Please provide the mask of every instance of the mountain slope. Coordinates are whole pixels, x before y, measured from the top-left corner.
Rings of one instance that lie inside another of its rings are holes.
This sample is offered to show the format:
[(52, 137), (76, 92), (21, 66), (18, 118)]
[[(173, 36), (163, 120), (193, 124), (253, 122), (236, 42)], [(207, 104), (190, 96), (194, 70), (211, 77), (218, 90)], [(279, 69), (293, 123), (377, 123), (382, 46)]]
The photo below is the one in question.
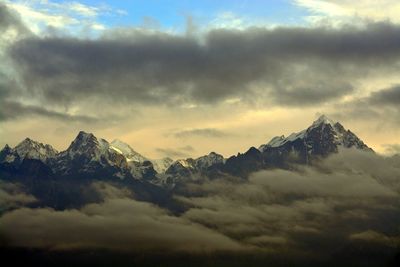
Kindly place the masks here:
[(207, 155), (205, 155), (195, 159), (190, 158), (184, 159), (180, 159), (172, 163), (169, 167), (165, 172), (167, 177), (165, 180), (167, 184), (172, 185), (181, 182), (193, 180), (197, 180), (203, 176), (208, 176), (213, 169), (221, 166), (224, 164), (225, 160), (223, 156), (214, 152), (212, 152)]
[(246, 176), (250, 173), (265, 168), (289, 168), (292, 163), (303, 164), (311, 164), (313, 160), (338, 152), (340, 148), (353, 148), (368, 151), (374, 151), (352, 132), (344, 128), (339, 122), (335, 122), (324, 115), (322, 115), (307, 128), (297, 133), (293, 133), (287, 137), (283, 136), (277, 136), (273, 138), (266, 144), (260, 146), (259, 149), (252, 148), (245, 153), (230, 157), (222, 168), (223, 171), (236, 176)]
[(50, 145), (41, 143), (33, 140), (28, 137), (21, 142), (14, 148), (12, 148), (6, 145), (1, 152), (0, 163), (4, 161), (10, 163), (16, 161), (16, 163), (21, 163), (23, 159), (27, 158), (28, 159), (34, 159), (42, 161), (44, 163), (48, 162), (50, 158), (51, 159), (55, 157), (58, 152)]
[(156, 159), (152, 159), (151, 161), (153, 164), (154, 168), (157, 172), (158, 173), (163, 173), (173, 164), (174, 160), (168, 157), (164, 157), (166, 158)]
[(142, 162), (149, 160), (148, 159), (139, 153), (134, 150), (127, 144), (118, 139), (116, 139), (111, 142), (110, 147), (126, 157), (127, 161), (131, 161)]
[(308, 147), (307, 151), (311, 154), (318, 155), (326, 155), (333, 152), (337, 152), (340, 147), (349, 148), (353, 147), (360, 149), (371, 150), (368, 146), (353, 133), (349, 130), (346, 130), (339, 122), (335, 122), (323, 115), (322, 115), (308, 128), (297, 133), (293, 133), (285, 138), (283, 135), (272, 138), (270, 142), (259, 147), (260, 152), (264, 152), (270, 149), (279, 148), (293, 144), (295, 141), (300, 140), (304, 142)]
[(174, 161), (168, 158), (157, 160), (150, 160), (134, 150), (127, 144), (117, 139), (110, 143), (103, 139), (95, 137), (92, 133), (88, 133), (81, 131), (66, 150), (59, 153), (49, 145), (45, 145), (27, 138), (13, 149), (7, 145), (0, 152), (0, 170), (16, 173), (23, 169), (25, 175), (32, 171), (44, 176), (83, 178), (91, 177), (99, 180), (112, 177), (124, 180), (129, 179), (143, 180), (158, 185), (165, 185), (170, 186), (180, 182), (195, 180), (202, 177), (212, 178), (227, 174), (241, 177), (245, 177), (252, 172), (267, 168), (290, 168), (293, 163), (300, 164), (311, 164), (314, 160), (337, 152), (342, 148), (353, 148), (368, 151), (373, 151), (365, 143), (352, 132), (344, 128), (339, 122), (335, 122), (325, 116), (321, 116), (307, 128), (297, 133), (293, 133), (287, 137), (283, 136), (274, 137), (267, 143), (257, 149), (253, 147), (244, 153), (240, 153), (225, 160), (223, 156), (213, 152), (196, 159), (191, 158)]
[(90, 175), (101, 175), (105, 176), (109, 175), (121, 178), (124, 178), (129, 172), (127, 161), (123, 155), (114, 150), (106, 140), (97, 138), (91, 133), (87, 133), (83, 131), (80, 131), (76, 138), (66, 150), (58, 154), (51, 165), (57, 175), (63, 175), (75, 176)]

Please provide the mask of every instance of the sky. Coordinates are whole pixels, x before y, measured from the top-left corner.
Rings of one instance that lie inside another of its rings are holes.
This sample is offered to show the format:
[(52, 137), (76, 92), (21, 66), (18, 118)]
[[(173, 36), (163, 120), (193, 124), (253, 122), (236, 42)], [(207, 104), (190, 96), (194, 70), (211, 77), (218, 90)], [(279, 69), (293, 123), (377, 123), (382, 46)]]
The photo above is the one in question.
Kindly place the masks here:
[(196, 157), (215, 151), (227, 157), (268, 142), (272, 137), (302, 130), (320, 115), (325, 114), (352, 130), (367, 144), (379, 153), (391, 154), (400, 152), (400, 78), (399, 74), (400, 52), (400, 2), (392, 0), (374, 1), (370, 0), (352, 1), (347, 0), (223, 1), (19, 1), (0, 0), (0, 146), (7, 144), (14, 146), (27, 137), (52, 145), (59, 150), (65, 150), (81, 129), (111, 141), (116, 138), (126, 142), (143, 155), (152, 158), (168, 156), (175, 158)]

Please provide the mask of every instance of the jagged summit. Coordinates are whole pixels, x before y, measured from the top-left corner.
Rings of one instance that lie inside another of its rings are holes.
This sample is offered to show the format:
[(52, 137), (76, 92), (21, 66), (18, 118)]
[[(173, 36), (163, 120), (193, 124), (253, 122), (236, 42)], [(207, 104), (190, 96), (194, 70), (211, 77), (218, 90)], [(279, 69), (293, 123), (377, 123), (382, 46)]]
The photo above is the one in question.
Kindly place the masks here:
[(113, 140), (110, 144), (106, 139), (98, 138), (92, 133), (80, 131), (67, 149), (59, 153), (49, 145), (44, 145), (27, 137), (13, 149), (7, 145), (0, 151), (0, 164), (6, 164), (5, 168), (11, 167), (17, 170), (23, 163), (26, 171), (28, 164), (37, 162), (24, 159), (40, 159), (55, 177), (80, 177), (85, 178), (89, 177), (100, 178), (105, 176), (122, 179), (131, 178), (147, 181), (156, 185), (165, 184), (173, 185), (182, 181), (198, 179), (203, 176), (216, 177), (222, 173), (243, 177), (255, 171), (266, 168), (287, 168), (291, 163), (312, 164), (313, 160), (321, 156), (325, 156), (339, 151), (339, 148), (353, 148), (371, 151), (369, 147), (351, 131), (344, 128), (340, 123), (322, 115), (307, 128), (299, 132), (293, 133), (286, 137), (283, 135), (272, 138), (268, 143), (257, 148), (252, 147), (246, 152), (226, 159), (221, 155), (213, 152), (195, 159), (191, 158), (175, 160), (167, 158), (152, 161), (131, 148), (128, 144), (118, 139)]
[(133, 149), (131, 146), (124, 142), (119, 139), (114, 139), (110, 144), (110, 148), (114, 150), (119, 153), (125, 157), (131, 169), (132, 174), (137, 177), (142, 177), (144, 170), (143, 166), (146, 166), (147, 170), (149, 167), (151, 162), (151, 168), (158, 173), (164, 173), (171, 165), (175, 161), (172, 159), (167, 157), (159, 159), (149, 159)]
[(261, 151), (265, 150), (266, 147), (278, 147), (288, 142), (295, 141), (296, 139), (300, 139), (305, 137), (306, 133), (310, 131), (315, 128), (319, 127), (323, 125), (329, 125), (333, 127), (343, 128), (343, 126), (339, 123), (329, 118), (325, 115), (321, 115), (318, 119), (313, 122), (311, 126), (306, 129), (299, 132), (293, 133), (286, 137), (284, 135), (273, 137), (267, 144), (263, 145), (261, 145), (259, 149)]
[(80, 131), (79, 132), (77, 136), (77, 138), (82, 139), (89, 138), (93, 138), (94, 136), (94, 134), (92, 133), (86, 132), (82, 130)]
[(15, 149), (17, 149), (19, 147), (32, 146), (37, 143), (38, 144), (40, 143), (33, 140), (28, 137), (26, 137), (26, 138), (16, 145)]
[(45, 163), (49, 160), (53, 158), (57, 155), (58, 151), (54, 149), (51, 145), (41, 143), (33, 140), (29, 138), (26, 138), (13, 148), (11, 148), (7, 143), (5, 146), (0, 152), (0, 162), (5, 162), (10, 163), (17, 164), (21, 163), (24, 159), (30, 159), (39, 160)]
[(50, 158), (54, 158), (58, 151), (54, 149), (51, 145), (41, 143), (33, 140), (27, 137), (21, 142), (13, 149), (19, 156), (19, 157), (23, 159), (23, 158), (38, 159), (44, 162), (48, 160)]
[(84, 132), (86, 131), (79, 131), (78, 135), (76, 137), (72, 143), (73, 144), (78, 144), (80, 145), (88, 143), (94, 143), (98, 142), (97, 138), (93, 135), (95, 134)]
[(322, 124), (328, 124), (332, 126), (334, 126), (337, 122), (327, 117), (326, 115), (322, 114), (318, 119), (313, 122), (311, 126), (318, 126)]
[(287, 150), (292, 149), (301, 151), (303, 154), (322, 155), (326, 155), (333, 152), (337, 152), (339, 147), (349, 148), (353, 147), (359, 149), (371, 150), (366, 144), (353, 133), (349, 130), (346, 130), (343, 125), (329, 118), (325, 115), (321, 115), (318, 119), (313, 122), (309, 127), (299, 132), (290, 134), (288, 137), (282, 136), (273, 137), (267, 144), (258, 147), (261, 152), (276, 150)]
[(224, 157), (222, 155), (218, 154), (215, 152), (210, 152), (209, 154), (198, 158), (195, 161), (196, 168), (201, 170), (205, 170), (213, 165), (218, 164), (223, 164), (225, 161)]
[(185, 180), (195, 179), (196, 176), (207, 173), (212, 168), (217, 166), (220, 167), (226, 162), (223, 156), (214, 152), (208, 153), (210, 154), (199, 157), (195, 159), (191, 158), (183, 159), (179, 159), (174, 162), (166, 169), (165, 173), (171, 177), (170, 181), (171, 180), (174, 184), (180, 181)]
[(12, 149), (7, 143), (2, 150), (11, 150)]
[(87, 155), (88, 157), (99, 158), (101, 154), (103, 154), (104, 150), (107, 150), (108, 145), (107, 141), (103, 139), (99, 139), (91, 133), (83, 132), (85, 131), (80, 131), (76, 137), (72, 142), (66, 151), (63, 152), (63, 154), (67, 154), (71, 159), (77, 155)]

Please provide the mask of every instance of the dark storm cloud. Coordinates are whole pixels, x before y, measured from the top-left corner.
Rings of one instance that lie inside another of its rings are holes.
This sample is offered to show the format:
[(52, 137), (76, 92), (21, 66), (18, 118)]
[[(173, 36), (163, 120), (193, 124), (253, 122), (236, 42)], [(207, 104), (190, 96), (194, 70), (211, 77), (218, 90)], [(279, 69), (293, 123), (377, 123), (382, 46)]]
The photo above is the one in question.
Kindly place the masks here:
[[(287, 83), (277, 86), (279, 89), (278, 93), (273, 97), (276, 103), (287, 106), (305, 106), (312, 105), (323, 102), (327, 99), (332, 98), (338, 98), (347, 94), (353, 91), (353, 86), (349, 84), (342, 82), (338, 82), (335, 84), (331, 84), (324, 81), (319, 81), (318, 84), (311, 85), (307, 85), (304, 87), (300, 86), (296, 87)], [(297, 82), (293, 81), (293, 85)]]
[(392, 127), (400, 121), (400, 85), (395, 85), (388, 88), (381, 89), (371, 93), (367, 97), (356, 98), (350, 101), (336, 105), (338, 111), (334, 116), (338, 118), (356, 118), (365, 120), (378, 119), (383, 123), (387, 123), (388, 125)]
[(62, 120), (71, 121), (87, 122), (89, 123), (98, 121), (98, 119), (93, 117), (81, 115), (70, 115), (66, 113), (49, 110), (40, 106), (26, 105), (16, 102), (4, 101), (0, 101), (1, 104), (0, 109), (0, 121), (15, 119), (20, 117), (41, 116)]
[(12, 209), (23, 206), (30, 203), (37, 201), (35, 197), (31, 195), (26, 194), (23, 190), (22, 187), (16, 184), (9, 183), (2, 181), (0, 181), (0, 215), (4, 212), (9, 209)]
[(396, 85), (389, 88), (383, 89), (379, 91), (375, 92), (371, 94), (368, 100), (371, 104), (382, 105), (393, 105), (399, 107), (400, 105), (400, 85)]
[(28, 38), (15, 43), (9, 51), (15, 67), (26, 84), (30, 95), (56, 105), (83, 102), (94, 97), (105, 99), (109, 102), (178, 104), (187, 102), (206, 103), (213, 103), (235, 97), (254, 102), (260, 101), (272, 104), (297, 106), (319, 104), (336, 99), (353, 92), (352, 79), (362, 77), (371, 71), (377, 71), (394, 68), (399, 59), (400, 51), (400, 28), (394, 24), (368, 24), (363, 28), (344, 27), (339, 29), (325, 28), (278, 28), (274, 29), (250, 28), (242, 31), (224, 30), (214, 30), (207, 33), (199, 40), (188, 36), (180, 36), (157, 32), (150, 33), (132, 29), (122, 29), (109, 31), (101, 38), (94, 40), (67, 38)]
[(201, 129), (197, 129), (185, 130), (174, 133), (174, 136), (178, 138), (184, 138), (196, 136), (204, 137), (208, 137), (217, 138), (224, 137), (228, 136), (228, 134), (220, 130), (213, 128), (199, 128)]

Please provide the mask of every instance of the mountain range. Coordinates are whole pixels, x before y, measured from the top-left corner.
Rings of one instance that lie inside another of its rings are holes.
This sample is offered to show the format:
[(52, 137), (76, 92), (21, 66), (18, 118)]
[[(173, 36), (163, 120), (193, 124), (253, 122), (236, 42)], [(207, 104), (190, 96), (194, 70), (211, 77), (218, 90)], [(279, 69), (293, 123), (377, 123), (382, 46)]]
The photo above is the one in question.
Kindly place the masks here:
[[(251, 173), (262, 169), (275, 168), (289, 169), (295, 164), (310, 164), (333, 153), (337, 153), (341, 148), (352, 148), (374, 152), (365, 143), (352, 132), (346, 129), (341, 124), (322, 115), (307, 128), (297, 133), (293, 133), (286, 137), (282, 135), (272, 138), (267, 144), (262, 144), (259, 148), (251, 147), (245, 152), (226, 158), (219, 154), (213, 152), (195, 159), (191, 158), (175, 160), (168, 158), (153, 160), (142, 155), (120, 140), (109, 142), (92, 134), (81, 131), (66, 150), (59, 152), (50, 145), (41, 143), (27, 138), (13, 148), (7, 145), (0, 151), (0, 179), (16, 181), (23, 184), (30, 191), (37, 194), (47, 194), (48, 201), (55, 201), (50, 195), (59, 198), (60, 188), (67, 188), (79, 195), (84, 185), (94, 181), (108, 181), (129, 187), (140, 196), (154, 198), (153, 192), (169, 192), (182, 183), (204, 179), (212, 179), (228, 175), (245, 179)], [(61, 195), (65, 195), (67, 199), (72, 198), (69, 192), (61, 189)], [(63, 206), (71, 200), (61, 200)], [(158, 193), (157, 199), (162, 197), (163, 193)]]

